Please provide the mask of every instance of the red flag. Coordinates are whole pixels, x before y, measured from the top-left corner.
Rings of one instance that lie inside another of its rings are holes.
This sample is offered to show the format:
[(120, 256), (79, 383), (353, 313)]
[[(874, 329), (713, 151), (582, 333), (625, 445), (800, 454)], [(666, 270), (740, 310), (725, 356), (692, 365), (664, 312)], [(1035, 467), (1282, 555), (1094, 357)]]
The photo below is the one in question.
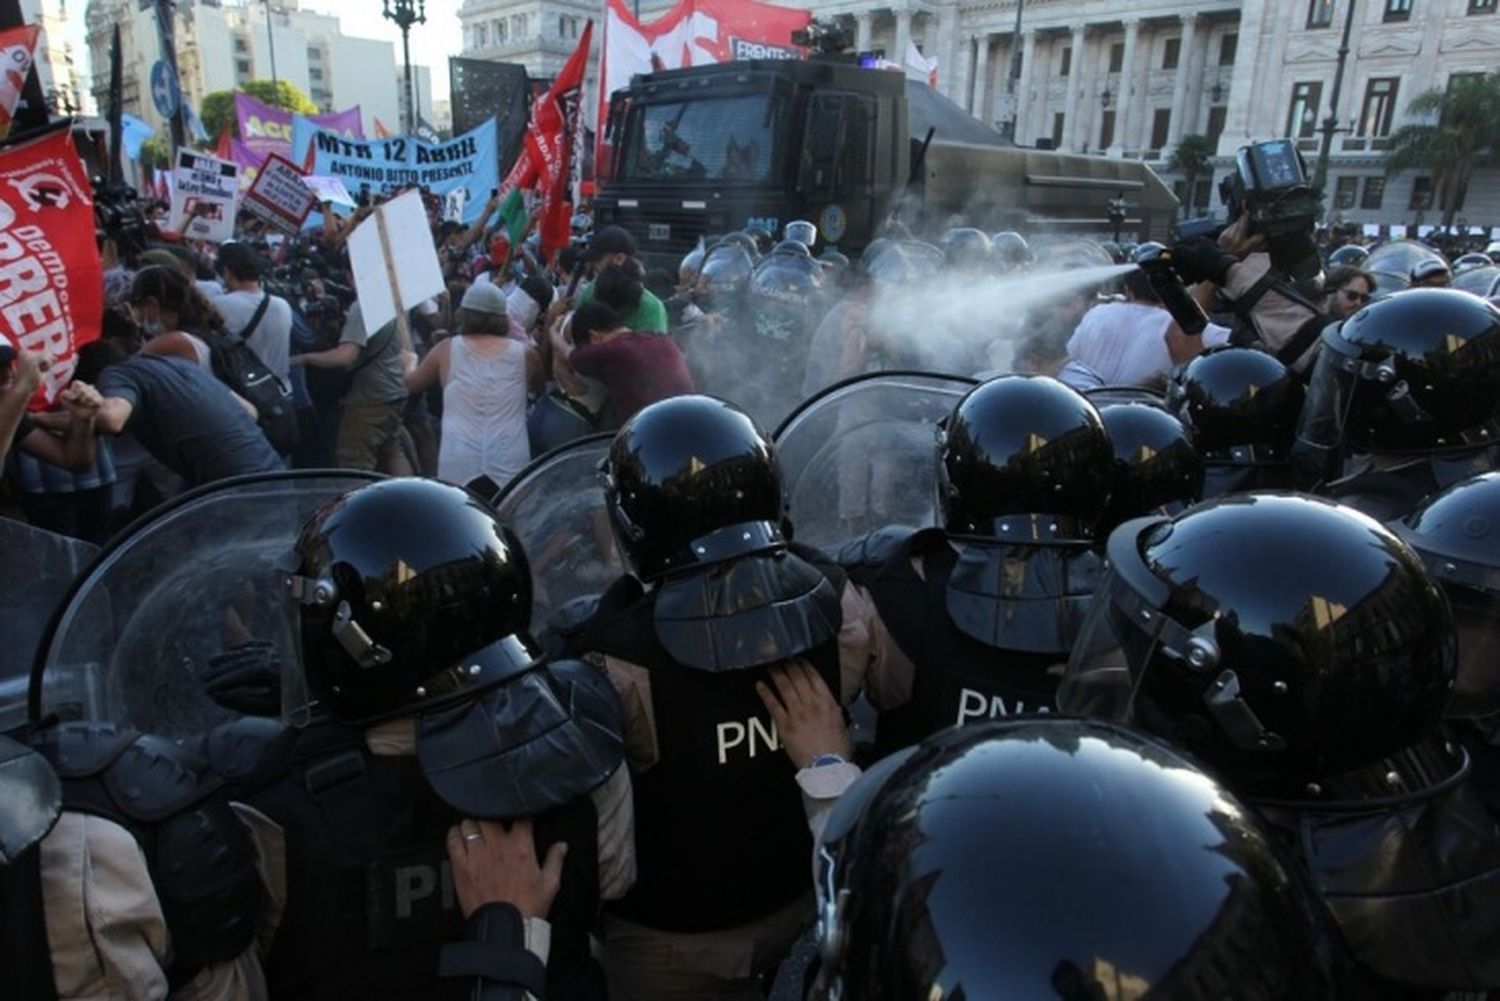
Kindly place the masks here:
[(6, 261), (0, 281), (0, 335), (18, 349), (42, 353), (52, 363), (30, 405), (32, 409), (44, 409), (72, 379), (78, 347), (99, 337), (103, 310), (102, 264), (95, 240), (95, 223), (91, 188), (68, 130), (62, 129), (0, 151), (0, 260)]
[(572, 154), (576, 140), (583, 82), (591, 44), (593, 24), (591, 19), (586, 25), (578, 45), (546, 94), (539, 98), (533, 109), (533, 120), (525, 138), (525, 151), (512, 172), (512, 176), (535, 175), (537, 187), (543, 192), (541, 237), (543, 256), (550, 256), (567, 244), (571, 236), (569, 222), (572, 214), (569, 194)]
[(223, 160), (232, 160), (232, 149), (233, 137), (231, 124), (226, 123), (217, 138), (214, 155)]
[(376, 139), (383, 139), (390, 138), (393, 134), (389, 128), (376, 117), (374, 120), (374, 131)]
[(4, 67), (0, 74), (0, 139), (9, 133), (15, 110), (33, 65), (34, 54), (41, 28), (35, 25), (24, 25), (0, 31), (0, 66)]

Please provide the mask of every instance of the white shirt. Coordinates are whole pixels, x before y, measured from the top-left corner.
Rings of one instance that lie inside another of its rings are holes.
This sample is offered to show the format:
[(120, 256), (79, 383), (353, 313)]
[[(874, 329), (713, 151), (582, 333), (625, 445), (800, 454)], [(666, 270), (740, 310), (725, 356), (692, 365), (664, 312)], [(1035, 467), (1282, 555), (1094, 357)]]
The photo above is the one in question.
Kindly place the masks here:
[[(1090, 309), (1080, 321), (1067, 345), (1068, 356), (1096, 375), (1104, 385), (1155, 387), (1163, 382), (1172, 366), (1165, 335), (1172, 322), (1171, 316), (1164, 308), (1140, 303), (1103, 303)], [(1201, 336), (1206, 348), (1228, 343), (1230, 330), (1210, 323)]]
[[(265, 365), (283, 381), (289, 380), (290, 339), (293, 320), (291, 306), (283, 299), (272, 294), (265, 313), (245, 342)], [(233, 337), (238, 336), (250, 322), (259, 306), (264, 294), (260, 291), (235, 291), (213, 298), (213, 304), (225, 320), (225, 331)]]

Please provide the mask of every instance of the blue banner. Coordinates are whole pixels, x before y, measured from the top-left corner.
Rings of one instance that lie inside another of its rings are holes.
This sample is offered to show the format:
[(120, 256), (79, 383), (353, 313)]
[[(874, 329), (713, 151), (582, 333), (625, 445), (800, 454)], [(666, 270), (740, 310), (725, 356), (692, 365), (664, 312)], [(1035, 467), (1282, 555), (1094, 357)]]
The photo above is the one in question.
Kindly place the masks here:
[(340, 178), (350, 192), (357, 195), (362, 188), (376, 194), (391, 194), (410, 187), (421, 187), (445, 198), (445, 216), (461, 219), (466, 225), (476, 221), (499, 183), (495, 121), (489, 121), (449, 141), (432, 144), (407, 136), (364, 140), (348, 139), (332, 131), (320, 130), (300, 116), (293, 123), (292, 151), (306, 150), (301, 162), (310, 174)]

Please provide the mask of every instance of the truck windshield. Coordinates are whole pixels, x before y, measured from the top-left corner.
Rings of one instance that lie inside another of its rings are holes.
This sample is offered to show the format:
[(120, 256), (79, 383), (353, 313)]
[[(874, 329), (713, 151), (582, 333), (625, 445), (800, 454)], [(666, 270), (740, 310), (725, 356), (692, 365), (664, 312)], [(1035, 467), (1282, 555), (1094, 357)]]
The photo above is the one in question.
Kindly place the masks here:
[(645, 181), (709, 180), (754, 183), (768, 181), (772, 170), (774, 135), (774, 116), (768, 113), (770, 95), (750, 94), (741, 96), (644, 105), (633, 114), (628, 157), (621, 172), (622, 179)]

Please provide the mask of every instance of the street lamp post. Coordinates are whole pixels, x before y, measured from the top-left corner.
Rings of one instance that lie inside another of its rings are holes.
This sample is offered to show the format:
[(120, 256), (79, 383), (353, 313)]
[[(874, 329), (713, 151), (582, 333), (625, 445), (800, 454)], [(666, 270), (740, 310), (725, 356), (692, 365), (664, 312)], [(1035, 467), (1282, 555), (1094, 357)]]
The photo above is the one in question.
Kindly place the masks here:
[(406, 117), (405, 130), (408, 135), (415, 134), (416, 113), (409, 45), (409, 31), (414, 24), (425, 24), (425, 0), (384, 0), (383, 17), (394, 22), (400, 28), (403, 43), (404, 79), (406, 102)]
[(1322, 136), (1312, 186), (1321, 193), (1326, 186), (1333, 137), (1339, 130), (1337, 117), (1339, 113), (1340, 99), (1345, 68), (1350, 47), (1350, 38), (1357, 0), (1347, 0), (1346, 15), (1340, 46), (1338, 50), (1335, 76), (1331, 90), (1329, 112), (1321, 127)]

